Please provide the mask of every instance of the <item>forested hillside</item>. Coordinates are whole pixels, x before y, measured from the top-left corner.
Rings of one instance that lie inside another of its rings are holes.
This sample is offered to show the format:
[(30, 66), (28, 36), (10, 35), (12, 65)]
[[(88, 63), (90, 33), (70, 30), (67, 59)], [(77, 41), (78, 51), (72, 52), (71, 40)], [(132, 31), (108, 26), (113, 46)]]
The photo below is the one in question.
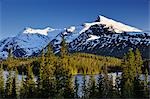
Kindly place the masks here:
[[(45, 50), (42, 51), (41, 56), (37, 57), (22, 59), (24, 58), (14, 58), (11, 53), (11, 49), (7, 60), (1, 62), (0, 75), (0, 97), (3, 98), (82, 98), (86, 99), (91, 98), (148, 98), (149, 92), (148, 94), (149, 89), (148, 72), (147, 68), (142, 70), (143, 66), (143, 61), (139, 50), (133, 51), (131, 48), (129, 51), (124, 57), (125, 58), (121, 59), (111, 57), (99, 56), (90, 54), (82, 53), (76, 53), (70, 54), (67, 50), (67, 46), (64, 38), (62, 38), (61, 45), (60, 53), (57, 55), (54, 54), (50, 44), (45, 52)], [(117, 76), (115, 80), (115, 84), (113, 84), (113, 78), (108, 77), (108, 72), (111, 72), (111, 68), (115, 68), (115, 72), (122, 71), (122, 76)], [(78, 74), (82, 74), (83, 76), (81, 89), (82, 95), (79, 95), (79, 83), (77, 78), (75, 76), (75, 80), (73, 80), (73, 76)], [(8, 72), (7, 77), (5, 82), (3, 75), (4, 70)], [(20, 82), (18, 79), (18, 74), (22, 74), (22, 79)], [(97, 83), (94, 76), (96, 74), (98, 75), (98, 79)], [(140, 75), (144, 75), (144, 80), (139, 79)], [(88, 81), (86, 75), (91, 75)]]

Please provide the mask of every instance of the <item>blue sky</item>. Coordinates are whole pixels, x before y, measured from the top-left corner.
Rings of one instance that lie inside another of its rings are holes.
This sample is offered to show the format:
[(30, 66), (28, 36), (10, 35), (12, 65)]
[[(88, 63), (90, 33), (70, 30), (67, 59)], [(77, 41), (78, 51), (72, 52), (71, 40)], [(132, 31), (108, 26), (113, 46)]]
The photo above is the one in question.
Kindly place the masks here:
[(62, 28), (67, 27), (71, 25), (79, 25), (85, 22), (90, 22), (95, 20), (98, 15), (103, 15), (116, 20), (136, 27), (145, 30), (149, 30), (148, 27), (148, 7), (150, 3), (147, 2), (150, 0), (0, 0), (0, 39), (5, 38), (10, 36), (14, 36), (20, 32), (26, 27), (41, 28), (43, 28), (47, 26), (50, 26), (54, 28)]

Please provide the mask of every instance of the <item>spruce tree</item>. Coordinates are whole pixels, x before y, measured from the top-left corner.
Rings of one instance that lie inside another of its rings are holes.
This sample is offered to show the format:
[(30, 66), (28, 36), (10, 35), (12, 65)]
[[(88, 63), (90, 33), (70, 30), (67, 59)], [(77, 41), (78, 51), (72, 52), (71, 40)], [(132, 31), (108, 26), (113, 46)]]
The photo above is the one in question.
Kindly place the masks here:
[(75, 79), (74, 83), (75, 81), (74, 86), (74, 98), (79, 98), (78, 91), (79, 93), (79, 84), (77, 75), (76, 74)]
[(127, 79), (127, 81), (125, 82), (123, 90), (124, 90), (123, 93), (123, 97), (130, 98), (132, 97), (133, 99), (133, 83), (129, 80), (131, 79)]
[(127, 59), (130, 67), (128, 68), (130, 69), (129, 72), (129, 77), (131, 80), (135, 80), (134, 79), (136, 76), (136, 72), (135, 59), (135, 55), (132, 49), (129, 49), (128, 58), (129, 59)]
[(122, 91), (122, 97), (131, 98), (135, 97), (134, 96), (134, 81), (137, 74), (136, 71), (135, 60), (135, 56), (133, 51), (132, 50), (131, 48), (127, 54), (126, 56), (125, 54), (122, 64), (123, 68), (122, 79), (121, 83), (122, 87), (121, 89)]
[(26, 85), (25, 84), (25, 79), (23, 71), (22, 73), (22, 77), (20, 85), (19, 96), (21, 99), (26, 97), (25, 94), (26, 96), (26, 92), (25, 89), (26, 91), (25, 87)]
[(104, 64), (104, 66), (102, 68), (102, 73), (104, 77), (102, 83), (103, 89), (103, 93), (102, 93), (104, 98), (107, 98), (110, 90), (110, 88), (109, 84), (110, 86), (108, 76), (108, 72), (106, 64)]
[(142, 88), (143, 84), (142, 86), (141, 82), (140, 78), (139, 78), (142, 73), (142, 69), (143, 63), (142, 57), (140, 52), (139, 49), (136, 49), (135, 54), (135, 65), (136, 73), (135, 78), (133, 84), (134, 82), (134, 97), (137, 98), (141, 97), (142, 99), (143, 95), (143, 92), (140, 90), (144, 89)]
[(12, 97), (10, 98), (18, 98), (19, 90), (18, 86), (19, 88), (18, 83), (18, 72), (16, 68), (15, 69), (13, 78), (12, 87)]
[(99, 75), (98, 79), (97, 90), (98, 91), (97, 94), (98, 92), (97, 97), (100, 98), (108, 98), (115, 97), (113, 88), (113, 84), (112, 79), (109, 78), (108, 73), (107, 66), (105, 63), (104, 66), (103, 66), (100, 74)]
[(54, 75), (55, 67), (54, 65), (56, 64), (56, 57), (53, 52), (52, 47), (49, 43), (46, 54), (44, 56), (44, 52), (42, 55), (42, 61), (40, 67), (40, 73), (41, 85), (42, 91), (41, 89), (42, 95), (42, 97), (47, 98), (54, 97), (55, 95), (55, 90), (56, 92), (55, 87), (55, 79)]
[(82, 80), (83, 80), (82, 83), (82, 98), (85, 99), (89, 98), (88, 95), (89, 97), (88, 93), (87, 80), (86, 76), (84, 74)]
[(56, 69), (55, 68), (55, 73), (54, 73), (56, 81), (56, 89), (57, 95), (60, 99), (60, 97), (69, 98), (73, 97), (73, 89), (72, 80), (72, 76), (70, 72), (66, 67), (65, 69), (65, 63), (61, 61), (63, 60), (61, 59), (59, 59), (58, 63), (55, 65)]
[(137, 80), (137, 76), (133, 82), (134, 83), (133, 87), (134, 85), (133, 93), (134, 91), (134, 98), (143, 98), (144, 95), (143, 90), (143, 85), (141, 80), (140, 79), (139, 77)]
[(17, 98), (16, 85), (16, 81), (15, 77), (13, 77), (12, 86), (12, 94), (11, 98)]
[(72, 98), (74, 97), (73, 92), (72, 78), (71, 69), (68, 67), (70, 67), (68, 61), (67, 57), (68, 57), (67, 51), (66, 42), (64, 38), (64, 37), (63, 35), (61, 43), (60, 56), (58, 59), (58, 60), (55, 65), (55, 70), (54, 74), (56, 82), (56, 92), (58, 93), (57, 96), (57, 97), (61, 98), (60, 97), (68, 98)]
[(142, 69), (143, 63), (142, 57), (140, 52), (139, 49), (136, 49), (135, 54), (135, 64), (136, 74), (133, 82), (134, 84), (134, 92), (133, 90), (134, 94), (134, 97), (137, 98), (141, 97), (142, 99), (143, 95), (143, 92), (140, 90), (143, 90), (142, 86), (143, 86), (141, 83), (141, 82), (140, 78), (139, 78), (142, 73)]
[(4, 77), (3, 72), (4, 72), (3, 68), (3, 64), (1, 62), (0, 71), (0, 98), (4, 98)]
[(145, 77), (144, 84), (144, 98), (148, 98), (150, 93), (148, 92), (150, 91), (148, 87), (149, 86), (148, 83), (148, 70), (146, 68), (145, 72), (144, 77), (145, 75), (144, 79)]
[(60, 46), (61, 44), (60, 53), (60, 54), (62, 58), (66, 56), (68, 54), (68, 50), (65, 38), (66, 37), (62, 36), (62, 40)]
[(7, 98), (11, 98), (12, 96), (12, 89), (13, 85), (12, 87), (13, 83), (13, 74), (12, 70), (9, 70), (8, 72), (6, 84), (5, 91), (5, 97)]
[(103, 80), (104, 78), (102, 74), (101, 73), (98, 75), (98, 79), (97, 88), (98, 92), (97, 96), (98, 98), (102, 98), (103, 96), (103, 86), (104, 88), (103, 84)]
[(44, 71), (43, 73), (43, 68), (45, 65), (45, 61), (44, 50), (42, 50), (41, 63), (40, 64), (38, 76), (37, 81), (37, 87), (38, 93), (38, 97), (42, 98), (44, 96), (43, 93), (43, 75)]
[(136, 70), (136, 74), (137, 80), (142, 72), (141, 67), (142, 69), (143, 62), (141, 54), (139, 50), (140, 49), (136, 49), (135, 54), (135, 64)]
[(64, 74), (64, 69), (60, 63), (62, 63), (58, 61), (56, 65), (55, 66), (56, 69), (55, 70), (54, 74), (56, 81), (56, 89), (57, 97), (59, 97), (59, 98), (63, 96), (64, 90), (64, 82), (65, 84), (64, 80), (64, 76), (63, 78)]
[(119, 77), (118, 73), (116, 73), (115, 86), (116, 93), (116, 97), (120, 98), (119, 97), (121, 96), (121, 92), (120, 90), (121, 88), (120, 89), (121, 85), (120, 87), (121, 83), (120, 84), (121, 80), (120, 82), (121, 78), (122, 77)]
[(95, 98), (96, 96), (97, 91), (96, 88), (96, 82), (94, 76), (96, 75), (91, 75), (89, 81), (88, 85), (89, 87), (89, 97), (91, 98)]
[[(12, 69), (12, 65), (14, 65), (13, 60), (13, 58), (12, 49), (9, 49), (8, 53), (8, 57), (6, 62), (7, 66), (8, 69)], [(15, 63), (15, 65), (16, 65), (16, 64)]]
[(65, 80), (64, 93), (64, 98), (73, 98), (74, 97), (73, 86), (72, 79), (72, 75), (69, 73), (67, 73), (71, 71), (66, 71), (66, 76), (65, 74), (66, 79)]
[(111, 74), (108, 80), (109, 85), (108, 83), (109, 89), (107, 97), (110, 98), (117, 98), (118, 97), (115, 89), (114, 89), (113, 76)]
[(32, 71), (32, 69), (30, 65), (31, 64), (28, 64), (27, 69), (27, 76), (25, 82), (25, 87), (24, 85), (25, 89), (25, 95), (26, 93), (25, 98), (35, 98), (36, 96), (36, 88), (35, 84), (36, 86), (35, 82), (34, 78), (35, 79), (34, 75)]

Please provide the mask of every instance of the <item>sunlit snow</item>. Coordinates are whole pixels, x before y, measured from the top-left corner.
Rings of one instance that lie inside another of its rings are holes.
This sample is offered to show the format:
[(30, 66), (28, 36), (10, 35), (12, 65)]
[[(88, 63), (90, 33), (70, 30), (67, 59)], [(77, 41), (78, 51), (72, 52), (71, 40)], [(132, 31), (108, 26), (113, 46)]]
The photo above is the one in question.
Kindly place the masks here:
[(91, 35), (90, 34), (90, 38), (87, 40), (93, 40), (101, 38), (99, 36)]
[(25, 33), (29, 33), (33, 34), (37, 33), (43, 35), (48, 35), (48, 32), (51, 32), (55, 30), (55, 29), (48, 27), (44, 29), (39, 29), (27, 28), (22, 32)]
[(100, 15), (99, 18), (101, 20), (99, 20), (101, 24), (103, 24), (107, 26), (108, 27), (113, 27), (115, 32), (119, 33), (126, 32), (141, 32), (143, 31), (134, 27), (130, 26), (124, 24), (113, 20)]
[(74, 32), (75, 30), (75, 26), (71, 26), (71, 27), (67, 29), (67, 32)]

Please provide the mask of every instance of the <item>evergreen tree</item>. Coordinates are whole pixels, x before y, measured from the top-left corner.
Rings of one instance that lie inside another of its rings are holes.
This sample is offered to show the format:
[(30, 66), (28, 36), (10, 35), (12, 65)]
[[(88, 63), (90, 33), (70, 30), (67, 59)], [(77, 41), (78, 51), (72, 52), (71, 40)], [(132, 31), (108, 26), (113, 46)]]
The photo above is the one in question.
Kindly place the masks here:
[(129, 79), (134, 80), (134, 79), (136, 76), (136, 72), (135, 59), (135, 55), (132, 49), (129, 49), (129, 52), (127, 56), (128, 56), (127, 60), (129, 64), (128, 63), (129, 66), (129, 70), (130, 68), (129, 73)]
[(44, 50), (42, 50), (41, 64), (40, 64), (38, 76), (37, 83), (38, 97), (42, 97), (41, 98), (44, 96), (43, 93), (43, 75), (44, 71), (43, 73), (44, 69), (43, 67), (45, 66), (45, 61)]
[(133, 97), (133, 83), (129, 80), (131, 79), (127, 79), (127, 80), (124, 85), (124, 88), (121, 90), (125, 90), (123, 92), (123, 97), (125, 97), (129, 98)]
[(108, 95), (110, 90), (109, 81), (108, 76), (108, 72), (106, 64), (104, 64), (104, 66), (102, 68), (102, 73), (104, 77), (102, 83), (103, 89), (103, 93), (102, 93), (104, 98), (107, 98)]
[(20, 85), (20, 88), (19, 93), (20, 91), (19, 95), (21, 99), (24, 98), (25, 98), (26, 93), (25, 89), (26, 91), (25, 86), (26, 86), (25, 83), (24, 73), (22, 71), (22, 77)]
[(121, 79), (118, 74), (119, 73), (116, 73), (115, 86), (116, 93), (116, 97), (118, 97), (118, 99), (121, 95), (121, 90), (120, 92), (121, 86), (120, 87), (121, 83), (120, 85), (121, 80), (120, 82)]
[(68, 50), (65, 38), (63, 37), (65, 36), (62, 36), (62, 40), (60, 46), (61, 44), (60, 54), (63, 59), (68, 53)]
[(16, 88), (16, 81), (15, 77), (13, 77), (12, 88), (12, 94), (11, 98), (16, 98), (17, 97)]
[(138, 78), (139, 79), (135, 78), (135, 80), (133, 82), (134, 86), (133, 84), (134, 88), (133, 90), (134, 94), (134, 98), (143, 98), (144, 95), (143, 90), (143, 85), (142, 81)]
[(56, 61), (56, 57), (53, 52), (52, 47), (49, 43), (46, 54), (44, 56), (44, 52), (42, 55), (42, 60), (40, 68), (40, 73), (41, 85), (42, 91), (41, 89), (42, 95), (42, 97), (48, 98), (49, 97), (54, 97), (55, 95), (55, 79), (54, 74)]
[(82, 86), (82, 98), (87, 99), (88, 97), (88, 93), (87, 80), (85, 75), (84, 74), (82, 79), (83, 79), (82, 83), (83, 81)]
[(108, 83), (109, 89), (107, 97), (110, 98), (117, 98), (118, 97), (115, 89), (114, 89), (113, 76), (111, 74), (108, 80), (109, 85)]
[(13, 85), (12, 87), (13, 83), (13, 75), (12, 70), (9, 70), (8, 72), (6, 84), (5, 91), (5, 97), (7, 98), (11, 98), (12, 96), (12, 89)]
[(148, 87), (149, 86), (148, 83), (148, 70), (146, 68), (145, 73), (144, 77), (145, 75), (144, 85), (144, 98), (148, 98), (149, 96), (149, 91), (150, 91)]
[[(9, 49), (8, 53), (8, 57), (6, 62), (8, 69), (12, 69), (13, 64), (14, 66), (13, 59), (12, 49)], [(16, 65), (16, 64), (15, 63), (15, 65)]]
[(73, 92), (72, 77), (72, 75), (70, 71), (71, 71), (69, 64), (69, 62), (67, 58), (68, 56), (67, 57), (68, 53), (67, 55), (68, 52), (67, 51), (66, 42), (64, 38), (64, 35), (62, 38), (60, 53), (61, 55), (60, 59), (59, 57), (58, 60), (55, 65), (55, 70), (54, 74), (56, 82), (56, 89), (57, 97), (72, 98), (74, 97)]
[(64, 93), (64, 98), (73, 98), (74, 97), (74, 93), (72, 80), (72, 76), (69, 72), (71, 71), (66, 71), (66, 76), (65, 74), (66, 79), (65, 80)]
[(12, 97), (10, 98), (18, 98), (19, 90), (18, 86), (19, 88), (18, 83), (18, 72), (16, 68), (15, 69), (14, 73), (15, 73), (13, 77), (12, 88)]
[(131, 48), (126, 56), (125, 54), (125, 57), (124, 57), (122, 65), (123, 67), (122, 82), (121, 81), (122, 89), (121, 87), (122, 92), (122, 96), (128, 98), (133, 98), (134, 94), (134, 82), (136, 75), (136, 70), (135, 65), (134, 61), (135, 63), (135, 58), (134, 53)]
[(79, 85), (77, 75), (75, 77), (74, 90), (74, 98), (79, 98), (78, 94), (79, 90)]
[(112, 78), (109, 78), (108, 75), (107, 65), (105, 63), (104, 66), (103, 66), (100, 74), (99, 74), (97, 87), (98, 91), (98, 93), (97, 97), (100, 98), (108, 98), (115, 97), (115, 94), (113, 88), (113, 83)]
[(10, 49), (12, 48), (8, 49), (8, 58), (9, 58), (13, 57), (12, 53), (12, 49)]
[(139, 50), (140, 49), (136, 49), (135, 54), (135, 64), (136, 70), (136, 74), (137, 80), (142, 72), (141, 67), (142, 69), (143, 62), (141, 54)]
[(69, 69), (65, 68), (65, 63), (62, 62), (62, 58), (61, 60), (60, 58), (58, 62), (56, 66), (55, 64), (56, 70), (55, 68), (55, 73), (54, 73), (56, 81), (56, 89), (57, 93), (56, 91), (58, 97), (61, 98), (59, 97), (69, 98), (73, 97), (73, 89), (72, 80), (72, 76), (70, 72), (69, 73)]
[(33, 73), (32, 70), (31, 66), (28, 64), (27, 69), (27, 76), (25, 82), (25, 87), (24, 85), (25, 89), (25, 98), (31, 98), (36, 97), (36, 85), (35, 87), (36, 83), (35, 85), (35, 79), (34, 81), (35, 78)]
[(135, 64), (136, 74), (133, 82), (134, 84), (134, 97), (137, 98), (141, 97), (142, 99), (143, 95), (143, 92), (140, 90), (143, 90), (142, 86), (143, 86), (141, 83), (141, 82), (140, 78), (139, 78), (142, 73), (142, 68), (143, 62), (141, 54), (139, 50), (140, 49), (136, 49), (135, 54)]
[(3, 98), (4, 96), (4, 77), (3, 72), (4, 72), (3, 68), (3, 64), (1, 62), (0, 71), (0, 98)]
[(97, 86), (98, 92), (97, 96), (98, 98), (102, 98), (103, 96), (103, 86), (104, 88), (103, 84), (103, 80), (104, 78), (102, 74), (100, 73), (98, 77), (98, 81)]
[(96, 88), (97, 90), (96, 86), (96, 82), (94, 76), (96, 75), (92, 75), (91, 77), (90, 75), (89, 84), (88, 82), (89, 90), (89, 97), (91, 98), (95, 98), (96, 96), (97, 91)]
[(56, 62), (58, 63), (54, 66), (56, 67), (54, 74), (56, 81), (56, 89), (57, 97), (61, 98), (59, 97), (63, 96), (64, 90), (64, 82), (65, 84), (64, 80), (64, 76), (63, 78), (64, 74), (64, 69), (60, 63), (61, 62)]

